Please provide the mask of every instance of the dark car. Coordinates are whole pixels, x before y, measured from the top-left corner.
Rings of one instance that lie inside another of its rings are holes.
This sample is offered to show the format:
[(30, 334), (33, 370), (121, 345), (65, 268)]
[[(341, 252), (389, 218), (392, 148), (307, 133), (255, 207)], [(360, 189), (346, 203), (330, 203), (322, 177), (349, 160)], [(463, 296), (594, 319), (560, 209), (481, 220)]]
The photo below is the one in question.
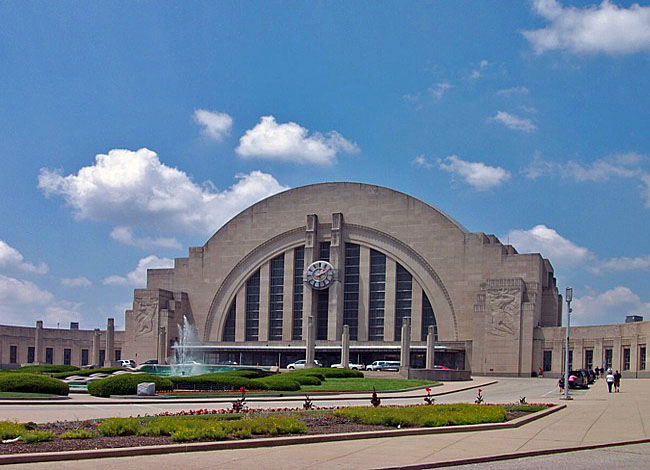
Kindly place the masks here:
[(583, 369), (578, 370), (574, 370), (569, 372), (569, 377), (574, 376), (575, 378), (573, 381), (569, 380), (569, 387), (577, 389), (587, 389), (589, 381), (589, 375), (587, 371)]
[(158, 360), (157, 360), (151, 359), (153, 360), (148, 360), (142, 363), (141, 365), (156, 365), (158, 364)]

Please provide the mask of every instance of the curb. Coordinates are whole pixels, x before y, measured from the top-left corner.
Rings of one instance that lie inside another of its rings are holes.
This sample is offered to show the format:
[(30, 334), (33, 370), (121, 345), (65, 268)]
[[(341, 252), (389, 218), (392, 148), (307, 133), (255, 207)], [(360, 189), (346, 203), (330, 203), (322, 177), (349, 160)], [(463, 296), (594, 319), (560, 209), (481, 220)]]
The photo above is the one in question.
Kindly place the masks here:
[[(118, 401), (94, 401), (90, 400), (67, 403), (65, 405), (93, 405), (97, 406), (108, 405), (149, 404), (189, 404), (222, 403), (231, 402), (239, 396), (230, 396), (232, 397), (214, 398), (186, 398), (182, 399), (166, 398), (159, 398), (155, 399), (147, 398), (138, 399), (134, 398), (126, 399)], [(254, 397), (246, 397), (247, 402), (274, 402), (267, 398), (280, 398), (284, 401), (289, 401), (304, 402), (304, 396), (292, 395), (269, 395), (261, 396), (257, 395)], [(493, 380), (456, 389), (435, 393), (431, 393), (432, 396), (442, 396), (488, 386), (498, 383), (498, 380)], [(367, 400), (366, 396), (353, 397), (347, 396), (327, 396), (322, 394), (316, 395), (308, 394), (315, 401), (334, 401)], [(427, 395), (398, 396), (396, 394), (404, 392), (405, 390), (397, 391), (377, 392), (383, 400), (399, 399), (406, 398), (422, 398)], [(47, 401), (21, 402), (20, 405), (55, 405), (59, 403), (48, 403)], [(16, 405), (15, 401), (0, 401), (0, 406), (5, 405)], [(360, 394), (365, 392), (348, 392), (351, 394)], [(409, 391), (426, 388), (424, 387), (418, 387)]]
[[(370, 431), (347, 433), (283, 437), (279, 438), (263, 438), (234, 441), (204, 442), (187, 444), (179, 444), (72, 451), (0, 455), (0, 465), (60, 461), (136, 456), (207, 451), (241, 449), (271, 447), (317, 443), (380, 438), (481, 431), (516, 428), (537, 420), (566, 408), (565, 403), (504, 423), (496, 423), (428, 428), (398, 429), (382, 431)], [(428, 466), (416, 466), (412, 469), (430, 468), (430, 464), (423, 464)]]

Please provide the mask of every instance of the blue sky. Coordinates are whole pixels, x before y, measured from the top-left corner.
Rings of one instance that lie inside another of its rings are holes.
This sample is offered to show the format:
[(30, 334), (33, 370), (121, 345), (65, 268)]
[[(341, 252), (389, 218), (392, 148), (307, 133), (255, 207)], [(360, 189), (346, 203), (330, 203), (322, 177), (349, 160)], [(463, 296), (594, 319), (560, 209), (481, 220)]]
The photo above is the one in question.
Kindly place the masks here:
[(561, 288), (574, 286), (574, 323), (585, 324), (618, 323), (630, 312), (650, 317), (650, 115), (650, 6), (649, 2), (501, 1), (474, 2), (132, 2), (1, 2), (0, 7), (0, 320), (3, 324), (30, 324), (42, 318), (49, 327), (80, 320), (83, 329), (103, 325), (110, 315), (121, 325), (134, 288), (143, 287), (146, 268), (168, 266), (173, 258), (186, 256), (188, 246), (200, 246), (229, 218), (259, 199), (286, 188), (324, 181), (361, 181), (401, 190), (436, 206), (473, 231), (493, 233), (525, 252), (540, 252), (551, 259)]

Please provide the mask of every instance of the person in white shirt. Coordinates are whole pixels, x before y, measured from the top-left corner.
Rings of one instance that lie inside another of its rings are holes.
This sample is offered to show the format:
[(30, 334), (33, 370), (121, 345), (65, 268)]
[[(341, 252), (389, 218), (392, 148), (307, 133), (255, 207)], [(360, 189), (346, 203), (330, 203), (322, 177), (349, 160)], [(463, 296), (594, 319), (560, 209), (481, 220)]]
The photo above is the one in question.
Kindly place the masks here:
[(607, 374), (606, 379), (607, 384), (609, 393), (613, 392), (612, 391), (612, 387), (614, 383), (615, 378), (614, 377), (611, 370), (608, 370)]

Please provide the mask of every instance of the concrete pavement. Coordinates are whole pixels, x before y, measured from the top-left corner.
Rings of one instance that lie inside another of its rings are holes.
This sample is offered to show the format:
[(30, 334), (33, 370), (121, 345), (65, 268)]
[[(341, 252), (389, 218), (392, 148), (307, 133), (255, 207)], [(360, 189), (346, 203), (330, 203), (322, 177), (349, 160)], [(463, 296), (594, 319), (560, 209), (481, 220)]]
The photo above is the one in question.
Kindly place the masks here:
[[(608, 394), (604, 381), (600, 381), (588, 391), (575, 394), (575, 400), (566, 403), (567, 408), (519, 428), (514, 429), (397, 437), (279, 447), (216, 451), (150, 456), (128, 457), (67, 462), (28, 464), (30, 469), (89, 469), (98, 470), (119, 467), (123, 469), (158, 467), (172, 468), (178, 466), (186, 470), (214, 468), (263, 469), (355, 469), (422, 468), (468, 462), (478, 458), (495, 458), (591, 447), (629, 441), (650, 440), (650, 381), (642, 379), (625, 379), (620, 394)], [(514, 395), (520, 393), (519, 385), (536, 379), (507, 379), (499, 379), (500, 384), (510, 384), (509, 388)], [(558, 395), (545, 401), (559, 402)], [(14, 465), (7, 468), (26, 468), (26, 465)], [(489, 403), (490, 387), (484, 393)]]

